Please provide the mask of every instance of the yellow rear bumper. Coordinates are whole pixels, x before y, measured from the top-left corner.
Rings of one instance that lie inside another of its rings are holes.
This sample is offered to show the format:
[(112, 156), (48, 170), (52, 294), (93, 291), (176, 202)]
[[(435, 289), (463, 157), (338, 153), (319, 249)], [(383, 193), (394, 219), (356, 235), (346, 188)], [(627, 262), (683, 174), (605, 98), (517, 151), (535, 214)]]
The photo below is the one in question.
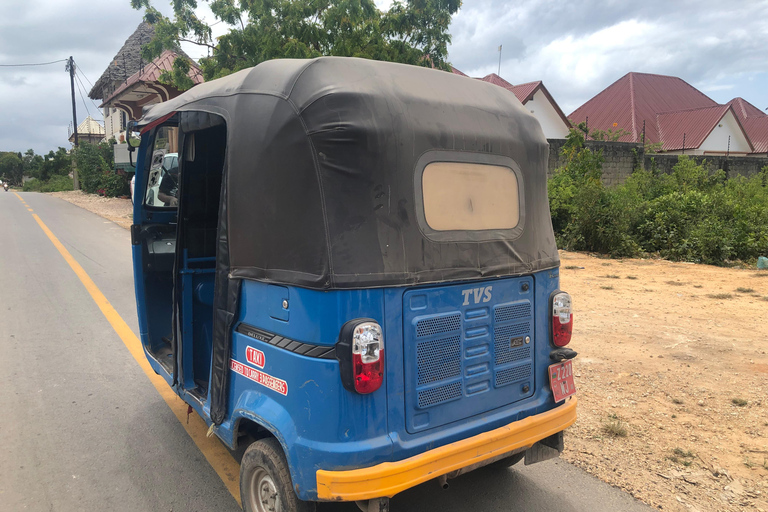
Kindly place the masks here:
[(400, 461), (382, 463), (372, 467), (343, 471), (318, 470), (316, 474), (319, 500), (347, 501), (364, 500), (381, 497), (391, 497), (400, 492), (442, 475), (521, 448), (528, 448), (538, 441), (563, 430), (575, 422), (577, 399), (573, 397), (557, 408), (460, 441), (455, 442)]

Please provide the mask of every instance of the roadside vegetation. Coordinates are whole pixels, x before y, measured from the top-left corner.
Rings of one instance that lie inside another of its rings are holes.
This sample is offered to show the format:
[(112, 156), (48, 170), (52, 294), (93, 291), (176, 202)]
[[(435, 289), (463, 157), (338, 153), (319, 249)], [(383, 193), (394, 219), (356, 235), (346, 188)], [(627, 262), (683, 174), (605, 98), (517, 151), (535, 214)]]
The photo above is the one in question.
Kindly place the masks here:
[(73, 161), (77, 168), (80, 187), (84, 192), (110, 197), (127, 196), (130, 192), (130, 182), (131, 174), (114, 170), (113, 141), (96, 144), (84, 143), (69, 151), (62, 147), (45, 155), (36, 154), (31, 148), (23, 154), (15, 152), (0, 152), (0, 179), (9, 182), (12, 186), (21, 187), (23, 191), (50, 192), (72, 191), (74, 187), (72, 175)]
[(560, 247), (571, 250), (599, 252), (616, 257), (630, 257), (654, 254), (666, 259), (720, 265), (737, 260), (751, 263), (768, 251), (768, 166), (750, 179), (739, 176), (729, 178), (722, 169), (710, 169), (705, 161), (701, 166), (683, 154), (669, 175), (654, 169), (636, 169), (623, 185), (608, 188), (601, 182), (603, 154), (585, 147), (583, 134), (578, 130), (572, 130), (562, 151), (567, 163), (557, 170), (549, 181), (549, 197), (553, 224)]
[(84, 193), (97, 194), (108, 197), (128, 196), (130, 192), (130, 183), (131, 175), (122, 171), (115, 171), (113, 141), (96, 144), (82, 143), (72, 151), (74, 160), (78, 170), (80, 188)]

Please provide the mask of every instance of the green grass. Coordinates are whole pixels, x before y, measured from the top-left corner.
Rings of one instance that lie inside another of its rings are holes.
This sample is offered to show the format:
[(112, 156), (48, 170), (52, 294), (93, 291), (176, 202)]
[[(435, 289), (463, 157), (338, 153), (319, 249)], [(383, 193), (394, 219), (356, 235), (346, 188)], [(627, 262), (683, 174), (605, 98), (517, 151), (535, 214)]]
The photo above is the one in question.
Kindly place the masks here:
[(709, 298), (716, 299), (731, 299), (734, 297), (729, 293), (719, 293), (715, 294), (709, 294), (705, 295)]
[(570, 270), (578, 269), (582, 269), (585, 267), (582, 267), (574, 265), (569, 265), (564, 267), (564, 269)]
[(739, 407), (743, 407), (747, 405), (748, 405), (748, 401), (744, 399), (740, 398), (734, 398), (730, 401), (733, 402), (731, 403)]
[(738, 287), (735, 291), (739, 293), (753, 293), (755, 290), (752, 288), (742, 287)]

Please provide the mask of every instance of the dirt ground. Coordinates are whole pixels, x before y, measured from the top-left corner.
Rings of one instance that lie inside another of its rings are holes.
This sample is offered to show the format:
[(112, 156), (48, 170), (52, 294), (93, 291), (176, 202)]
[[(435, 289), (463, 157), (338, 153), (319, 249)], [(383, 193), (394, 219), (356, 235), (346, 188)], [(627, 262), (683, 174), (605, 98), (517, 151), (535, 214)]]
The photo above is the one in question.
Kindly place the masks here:
[[(572, 294), (574, 307), (574, 335), (570, 346), (580, 353), (573, 366), (579, 399), (579, 420), (566, 433), (566, 448), (563, 458), (658, 509), (680, 511), (768, 510), (768, 271), (725, 268), (655, 260), (610, 260), (584, 254), (561, 251), (561, 288)], [(73, 192), (52, 194), (129, 228), (132, 208), (130, 200), (110, 199)]]
[(133, 205), (130, 199), (108, 198), (93, 194), (86, 194), (79, 190), (77, 191), (57, 192), (49, 193), (49, 195), (63, 199), (78, 206), (101, 216), (116, 223), (124, 228), (129, 229), (132, 222)]
[(579, 420), (566, 434), (565, 459), (657, 508), (667, 510), (768, 510), (768, 271), (736, 269), (654, 260), (609, 260), (578, 253), (561, 252), (561, 288), (571, 293), (574, 305), (574, 336), (570, 346), (579, 352), (574, 368), (579, 398)]

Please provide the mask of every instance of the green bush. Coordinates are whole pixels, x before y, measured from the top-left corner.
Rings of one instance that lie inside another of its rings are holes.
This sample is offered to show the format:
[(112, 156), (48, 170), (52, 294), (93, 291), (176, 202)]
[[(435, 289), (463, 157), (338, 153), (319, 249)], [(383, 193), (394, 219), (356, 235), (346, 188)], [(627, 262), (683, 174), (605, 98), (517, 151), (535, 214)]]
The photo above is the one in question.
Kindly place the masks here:
[(31, 179), (24, 183), (22, 191), (49, 192), (70, 191), (74, 189), (73, 180), (68, 176), (54, 175), (47, 181), (43, 181), (36, 178)]
[(83, 143), (73, 150), (73, 156), (78, 172), (78, 177), (81, 189), (87, 193), (95, 193), (104, 188), (103, 177), (105, 173), (113, 172), (114, 162), (113, 144), (106, 142), (97, 144)]
[(32, 178), (24, 183), (22, 189), (25, 192), (35, 191), (38, 192), (42, 191), (42, 187), (44, 182), (35, 178)]
[(632, 256), (643, 252), (658, 254), (667, 259), (719, 264), (735, 259), (749, 261), (768, 253), (768, 166), (752, 178), (737, 177), (729, 180), (723, 170), (710, 169), (706, 163), (699, 164), (686, 156), (681, 156), (670, 175), (658, 173), (654, 166), (651, 170), (638, 169), (619, 187), (607, 188), (601, 182), (603, 156), (584, 147), (583, 138), (577, 131), (573, 131), (562, 149), (567, 163), (555, 172), (549, 183), (549, 197), (553, 224), (559, 244), (566, 249), (602, 252), (618, 257)]
[(130, 194), (130, 178), (122, 172), (109, 171), (103, 173), (100, 179), (98, 193), (108, 197), (116, 197), (128, 195)]
[(73, 179), (68, 176), (58, 176), (54, 176), (43, 184), (41, 192), (48, 192), (71, 191), (74, 189)]

